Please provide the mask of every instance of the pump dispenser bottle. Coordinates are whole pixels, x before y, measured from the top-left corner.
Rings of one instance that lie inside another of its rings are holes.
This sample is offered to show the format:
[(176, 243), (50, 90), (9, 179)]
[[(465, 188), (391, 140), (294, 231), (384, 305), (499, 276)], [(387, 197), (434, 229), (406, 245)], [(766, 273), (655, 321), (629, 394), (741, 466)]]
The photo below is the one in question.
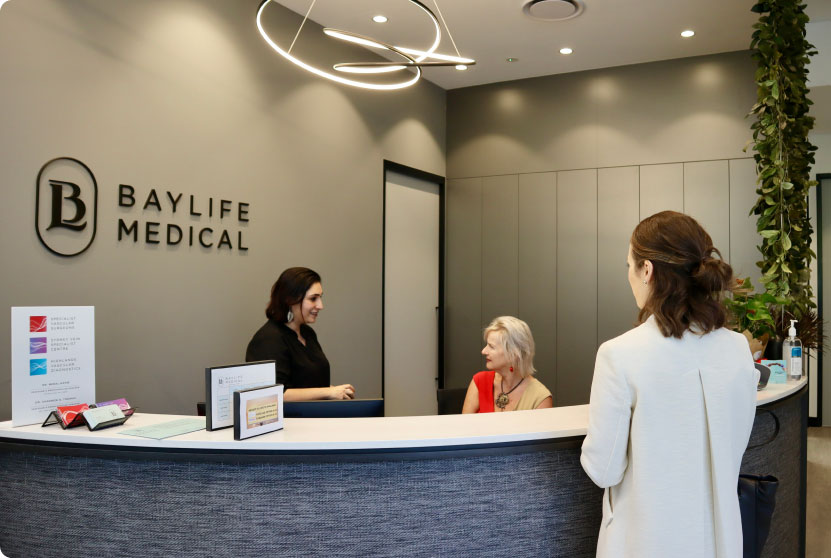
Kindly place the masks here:
[(795, 325), (796, 320), (791, 320), (791, 324), (788, 332), (788, 336), (783, 343), (783, 356), (786, 361), (786, 367), (788, 380), (793, 381), (800, 381), (803, 375), (802, 356), (802, 345), (801, 341), (797, 336)]

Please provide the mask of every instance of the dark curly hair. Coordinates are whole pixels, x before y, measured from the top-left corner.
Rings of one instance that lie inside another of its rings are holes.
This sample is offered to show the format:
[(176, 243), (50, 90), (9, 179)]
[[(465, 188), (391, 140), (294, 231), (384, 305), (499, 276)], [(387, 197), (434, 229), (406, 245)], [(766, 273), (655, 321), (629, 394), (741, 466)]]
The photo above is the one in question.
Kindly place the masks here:
[(286, 322), (287, 314), (291, 306), (302, 301), (307, 291), (316, 283), (321, 283), (321, 276), (311, 269), (303, 267), (292, 267), (283, 271), (271, 289), (271, 297), (266, 309), (266, 316), (282, 323)]
[(710, 236), (695, 219), (687, 215), (672, 211), (663, 211), (641, 221), (633, 231), (630, 242), (633, 259), (637, 270), (641, 268), (647, 259), (652, 263), (653, 273), (649, 297), (639, 314), (640, 322), (654, 314), (659, 329), (665, 337), (681, 338), (685, 330), (692, 329), (698, 333), (707, 333), (724, 326), (727, 318), (725, 309), (720, 299), (724, 292), (732, 287), (732, 267), (722, 260), (719, 250), (714, 247)]

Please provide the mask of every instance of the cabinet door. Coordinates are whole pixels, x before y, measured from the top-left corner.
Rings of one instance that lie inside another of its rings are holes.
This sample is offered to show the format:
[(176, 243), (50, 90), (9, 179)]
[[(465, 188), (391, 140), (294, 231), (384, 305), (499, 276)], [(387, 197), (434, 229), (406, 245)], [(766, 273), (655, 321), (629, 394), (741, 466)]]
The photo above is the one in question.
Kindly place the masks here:
[(639, 167), (618, 167), (598, 170), (597, 228), (598, 234), (597, 262), (598, 270), (598, 326), (598, 345), (632, 328), (636, 322), (638, 310), (629, 284), (626, 263), (630, 237), (639, 220)]
[(448, 180), (446, 188), (446, 250), (445, 273), (445, 388), (468, 386), (473, 374), (481, 369), (482, 361), (480, 353), (482, 324), (481, 307), (482, 303), (481, 290), (482, 256), (481, 252), (482, 236), (482, 178), (476, 178)]
[(640, 221), (660, 211), (669, 210), (683, 212), (684, 208), (683, 181), (683, 163), (675, 164), (645, 165), (640, 166)]
[(588, 403), (595, 357), (597, 338), (597, 171), (592, 169), (557, 173), (557, 184), (557, 379), (554, 391), (554, 402), (558, 407)]
[(728, 161), (717, 161), (693, 162), (684, 164), (684, 204), (685, 212), (697, 220), (710, 235), (716, 248), (720, 251), (724, 261), (730, 261), (730, 236), (729, 232), (730, 210), (730, 193)]
[(535, 366), (537, 370), (537, 378), (550, 389), (554, 389), (556, 378), (556, 305), (557, 208), (556, 195), (557, 173), (536, 173), (519, 175), (518, 297), (518, 317), (528, 323), (535, 340), (536, 350)]
[(518, 175), (513, 175), (482, 178), (482, 314), (483, 326), (488, 324), (493, 318), (503, 315), (517, 316), (517, 269), (518, 217)]
[(758, 197), (756, 193), (756, 169), (754, 159), (748, 159), (729, 160), (730, 200), (730, 229), (729, 233), (731, 249), (729, 260), (736, 278), (750, 277), (753, 284), (757, 291), (761, 291), (763, 287), (757, 282), (762, 273), (756, 265), (761, 256), (756, 247), (761, 244), (761, 238), (756, 229), (757, 216), (749, 214)]

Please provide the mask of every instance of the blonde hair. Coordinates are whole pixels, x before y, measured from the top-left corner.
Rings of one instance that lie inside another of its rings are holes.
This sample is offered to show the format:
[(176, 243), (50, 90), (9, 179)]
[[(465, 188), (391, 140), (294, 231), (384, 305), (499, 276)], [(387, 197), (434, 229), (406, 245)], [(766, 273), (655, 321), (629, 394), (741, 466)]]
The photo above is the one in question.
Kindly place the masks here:
[(486, 343), (489, 334), (495, 332), (500, 333), (500, 342), (503, 350), (511, 363), (523, 378), (534, 374), (535, 370), (533, 363), (535, 352), (535, 343), (529, 327), (523, 320), (510, 316), (501, 316), (494, 319), (484, 331), (483, 337)]

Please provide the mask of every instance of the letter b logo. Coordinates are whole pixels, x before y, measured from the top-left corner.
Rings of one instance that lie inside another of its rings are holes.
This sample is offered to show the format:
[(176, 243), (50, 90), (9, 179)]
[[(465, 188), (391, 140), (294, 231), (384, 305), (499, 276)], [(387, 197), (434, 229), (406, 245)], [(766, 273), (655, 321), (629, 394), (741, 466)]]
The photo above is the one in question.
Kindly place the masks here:
[(60, 157), (47, 162), (41, 169), (38, 175), (36, 186), (35, 224), (38, 237), (47, 249), (58, 255), (67, 257), (79, 255), (91, 245), (95, 237), (97, 216), (97, 184), (94, 176), (88, 167), (80, 161), (69, 157)]

